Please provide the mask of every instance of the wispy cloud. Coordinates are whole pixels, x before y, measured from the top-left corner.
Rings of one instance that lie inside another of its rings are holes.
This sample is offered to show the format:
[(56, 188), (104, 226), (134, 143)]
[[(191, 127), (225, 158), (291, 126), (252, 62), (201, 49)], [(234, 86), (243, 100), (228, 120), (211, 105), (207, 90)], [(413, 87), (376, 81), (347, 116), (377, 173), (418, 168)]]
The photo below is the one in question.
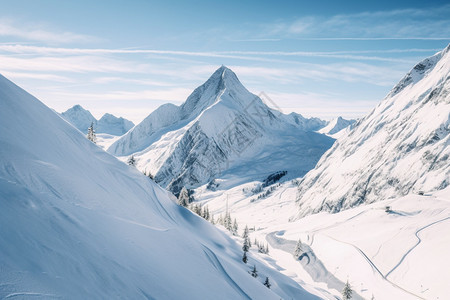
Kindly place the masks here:
[(62, 76), (53, 74), (43, 73), (21, 72), (11, 72), (5, 71), (1, 74), (11, 79), (35, 79), (49, 81), (59, 82), (64, 83), (69, 83), (74, 81), (70, 78), (66, 76)]
[(56, 44), (76, 42), (87, 42), (98, 41), (99, 39), (92, 36), (80, 34), (75, 33), (66, 31), (59, 32), (48, 29), (47, 26), (40, 24), (28, 24), (9, 19), (2, 18), (0, 21), (0, 36), (14, 37), (31, 41), (37, 41), (51, 43)]
[(281, 60), (269, 59), (262, 56), (283, 57), (316, 57), (337, 58), (349, 60), (385, 61), (390, 62), (410, 62), (403, 59), (372, 55), (370, 56), (361, 54), (380, 54), (410, 52), (432, 52), (439, 49), (402, 49), (380, 50), (350, 51), (331, 51), (327, 52), (319, 51), (314, 52), (308, 51), (215, 51), (206, 51), (208, 52), (194, 51), (162, 50), (150, 49), (108, 49), (70, 48), (44, 47), (15, 44), (0, 44), (0, 51), (19, 54), (32, 54), (49, 55), (53, 54), (60, 55), (88, 55), (127, 54), (169, 55), (178, 56), (199, 57), (236, 59), (254, 61), (259, 61), (282, 62)]
[(450, 40), (450, 5), (444, 5), (440, 7), (432, 7), (425, 9), (408, 9), (385, 11), (366, 12), (351, 14), (341, 14), (327, 17), (325, 16), (305, 16), (290, 22), (281, 21), (261, 25), (260, 38), (289, 38), (309, 40), (360, 40), (364, 41), (371, 40)]
[(104, 72), (109, 73), (113, 72), (128, 73), (142, 73), (149, 67), (145, 64), (127, 60), (122, 60), (105, 57), (87, 56), (77, 56), (55, 57), (42, 56), (32, 57), (16, 57), (4, 55), (0, 55), (0, 67), (2, 71), (8, 70), (51, 72), (49, 71), (60, 72), (73, 72), (77, 73), (88, 72)]
[(171, 89), (149, 90), (125, 91), (113, 91), (106, 93), (79, 93), (57, 92), (55, 94), (60, 96), (67, 97), (82, 99), (85, 101), (93, 100), (97, 101), (126, 100), (161, 100), (173, 102), (180, 102), (185, 100), (189, 95), (192, 91), (191, 89), (179, 88), (169, 88)]

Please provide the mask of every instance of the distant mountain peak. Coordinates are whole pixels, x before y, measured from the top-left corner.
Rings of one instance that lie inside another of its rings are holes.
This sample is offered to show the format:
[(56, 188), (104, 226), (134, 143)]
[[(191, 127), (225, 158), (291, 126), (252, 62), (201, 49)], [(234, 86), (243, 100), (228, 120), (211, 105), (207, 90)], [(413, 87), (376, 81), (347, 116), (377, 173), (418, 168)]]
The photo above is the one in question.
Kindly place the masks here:
[(89, 110), (84, 109), (81, 105), (77, 104), (70, 108), (61, 114), (61, 116), (79, 130), (85, 134), (92, 123), (97, 133), (106, 133), (118, 136), (122, 135), (134, 126), (134, 123), (128, 120), (121, 117), (118, 118), (111, 114), (105, 113), (99, 121), (91, 114)]

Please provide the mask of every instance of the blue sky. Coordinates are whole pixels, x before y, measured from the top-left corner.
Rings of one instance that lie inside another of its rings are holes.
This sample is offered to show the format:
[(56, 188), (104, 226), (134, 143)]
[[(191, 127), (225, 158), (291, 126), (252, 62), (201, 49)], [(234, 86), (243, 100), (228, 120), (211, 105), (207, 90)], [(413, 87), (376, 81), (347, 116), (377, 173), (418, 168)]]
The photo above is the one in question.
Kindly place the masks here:
[(450, 41), (450, 5), (443, 1), (337, 1), (185, 1), (0, 1), (0, 73), (17, 83), (57, 111), (63, 111), (76, 104), (80, 104), (98, 117), (107, 112), (138, 122), (160, 105), (167, 102), (179, 104), (217, 68), (223, 64), (235, 71), (245, 86), (256, 95), (263, 90), (284, 113), (294, 111), (307, 116), (315, 116), (327, 119), (340, 115), (349, 118), (361, 117), (377, 104), (415, 63), (447, 46)]

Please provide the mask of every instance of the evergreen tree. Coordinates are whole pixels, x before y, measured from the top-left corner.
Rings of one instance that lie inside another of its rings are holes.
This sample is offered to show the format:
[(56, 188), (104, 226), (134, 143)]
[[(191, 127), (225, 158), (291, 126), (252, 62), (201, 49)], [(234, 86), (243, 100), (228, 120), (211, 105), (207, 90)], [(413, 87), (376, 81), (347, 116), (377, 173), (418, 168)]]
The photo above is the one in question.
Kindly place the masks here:
[(242, 261), (246, 264), (248, 260), (247, 256), (246, 252), (247, 253), (245, 250), (243, 256)]
[(251, 247), (251, 242), (249, 236), (249, 230), (247, 224), (245, 228), (242, 236), (244, 240), (247, 239), (248, 241), (248, 246)]
[(214, 215), (212, 215), (210, 220), (211, 224), (215, 225), (216, 223), (214, 219)]
[(254, 267), (252, 271), (251, 272), (251, 276), (255, 278), (258, 277), (257, 270), (256, 271), (256, 267), (254, 264)]
[(266, 279), (264, 283), (265, 286), (270, 289), (271, 285), (269, 281), (269, 279), (267, 276)]
[(92, 142), (95, 144), (96, 144), (96, 137), (93, 123), (93, 121), (88, 129), (87, 138)]
[(248, 244), (249, 239), (247, 238), (245, 238), (243, 244), (242, 249), (244, 252), (248, 252), (250, 247), (249, 246), (249, 242)]
[(269, 252), (268, 244), (266, 244), (265, 253), (266, 254), (270, 253)]
[[(189, 205), (190, 201), (189, 194), (188, 190), (184, 187), (183, 187), (178, 197), (178, 204), (182, 206), (187, 207)], [(193, 208), (192, 210), (195, 212), (195, 211)]]
[(133, 154), (132, 156), (131, 154), (131, 158), (130, 156), (127, 162), (129, 164), (127, 165), (135, 166), (136, 161)]
[(348, 281), (348, 279), (345, 285), (343, 290), (342, 291), (343, 300), (348, 300), (352, 298), (352, 296), (353, 290), (352, 290), (350, 285)]
[(297, 243), (293, 254), (294, 258), (298, 259), (303, 253), (304, 252), (300, 238)]
[(232, 229), (232, 233), (233, 235), (237, 235), (238, 233), (238, 225), (236, 220), (235, 218), (233, 224)]
[(243, 232), (242, 238), (244, 238), (244, 239), (248, 237), (249, 235), (249, 233), (248, 226), (246, 225)]

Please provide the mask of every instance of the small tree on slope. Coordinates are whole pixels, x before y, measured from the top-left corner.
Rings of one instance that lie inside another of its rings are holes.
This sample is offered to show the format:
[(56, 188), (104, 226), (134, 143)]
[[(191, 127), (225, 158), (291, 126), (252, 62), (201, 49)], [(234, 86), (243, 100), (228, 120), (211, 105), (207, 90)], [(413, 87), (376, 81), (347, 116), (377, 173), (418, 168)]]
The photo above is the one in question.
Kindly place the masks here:
[(87, 138), (92, 142), (95, 144), (96, 144), (96, 137), (93, 123), (93, 121), (88, 129)]
[(255, 278), (258, 277), (257, 270), (256, 271), (256, 267), (254, 264), (254, 267), (250, 274), (251, 274), (251, 276)]
[(248, 260), (246, 253), (248, 253), (244, 251), (244, 252), (243, 256), (242, 261), (246, 264)]
[(293, 254), (294, 258), (298, 259), (304, 251), (302, 245), (300, 238), (297, 243)]
[(266, 279), (264, 283), (265, 286), (270, 289), (271, 285), (269, 281), (269, 279), (267, 276)]
[(128, 160), (128, 162), (127, 160), (128, 165), (135, 166), (136, 161), (134, 157), (134, 155), (131, 155)]
[(178, 197), (178, 204), (182, 206), (187, 207), (189, 203), (189, 194), (188, 190), (184, 187), (183, 187)]
[(348, 300), (352, 298), (352, 296), (353, 290), (352, 290), (350, 285), (348, 281), (348, 279), (342, 291), (343, 300)]

